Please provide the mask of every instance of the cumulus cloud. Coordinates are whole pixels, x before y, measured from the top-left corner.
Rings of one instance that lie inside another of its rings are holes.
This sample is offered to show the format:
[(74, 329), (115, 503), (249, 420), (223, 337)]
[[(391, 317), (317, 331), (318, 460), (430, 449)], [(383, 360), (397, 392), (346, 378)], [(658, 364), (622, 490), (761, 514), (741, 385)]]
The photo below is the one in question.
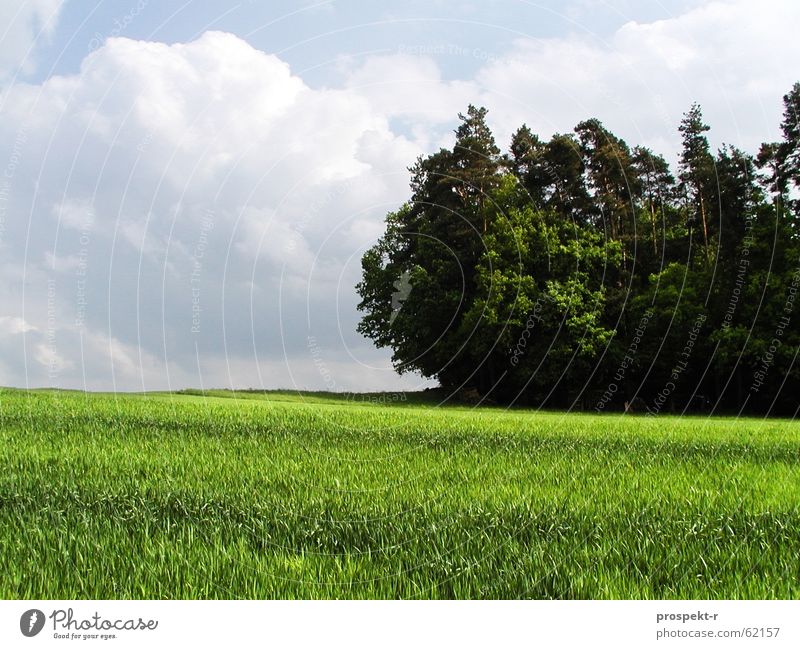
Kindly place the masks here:
[(781, 94), (790, 87), (799, 45), (791, 32), (800, 12), (791, 2), (778, 1), (757, 7), (741, 0), (709, 3), (666, 21), (625, 24), (605, 42), (577, 36), (542, 40), (521, 39), (484, 61), (472, 79), (444, 79), (437, 56), (400, 53), (342, 62), (343, 80), (338, 87), (311, 88), (277, 56), (258, 51), (234, 35), (210, 31), (191, 43), (168, 44), (113, 38), (85, 57), (79, 74), (50, 78), (38, 85), (16, 83), (0, 91), (0, 293), (0, 383), (98, 388), (145, 389), (192, 386), (292, 386), (345, 389), (374, 389), (418, 385), (415, 377), (396, 378), (386, 356), (355, 334), (359, 255), (381, 233), (383, 215), (408, 198), (406, 167), (419, 155), (451, 141), (454, 116), (469, 103), (486, 104), (500, 144), (506, 144), (512, 130), (525, 121), (543, 135), (567, 130), (593, 114), (627, 139), (674, 155), (681, 112), (695, 99), (703, 103), (715, 137), (750, 149), (777, 135)]
[(517, 39), (507, 53), (483, 68), (476, 76), (502, 136), (509, 136), (508, 126), (523, 121), (545, 135), (569, 129), (579, 121), (595, 115), (630, 142), (644, 143), (674, 158), (680, 144), (676, 131), (679, 121), (692, 102), (699, 101), (712, 128), (711, 140), (719, 145), (724, 141), (753, 152), (765, 140), (778, 138), (782, 96), (798, 78), (795, 62), (800, 61), (800, 42), (793, 36), (794, 28), (800, 21), (800, 4), (789, 0), (774, 0), (758, 4), (742, 0), (708, 2), (674, 18), (647, 23), (627, 22), (605, 41), (575, 35), (558, 39)]
[[(0, 154), (14, 160), (12, 177), (4, 193), (3, 264), (16, 270), (16, 281), (6, 285), (1, 316), (27, 318), (48, 340), (30, 338), (25, 348), (8, 349), (15, 367), (25, 366), (27, 379), (81, 387), (89, 367), (87, 384), (107, 383), (122, 388), (153, 388), (196, 383), (204, 367), (243, 366), (236, 358), (269, 365), (268, 385), (291, 385), (290, 364), (309, 365), (308, 336), (313, 335), (326, 349), (332, 367), (355, 346), (372, 362), (378, 357), (355, 333), (353, 286), (358, 278), (358, 264), (342, 265), (378, 235), (384, 211), (403, 200), (407, 183), (405, 168), (422, 151), (417, 144), (389, 130), (387, 117), (359, 95), (336, 89), (311, 90), (277, 57), (260, 52), (232, 34), (209, 32), (192, 43), (171, 45), (117, 38), (87, 56), (78, 75), (52, 78), (37, 86), (18, 84), (6, 90), (0, 130), (4, 147)], [(375, 387), (397, 384), (384, 356), (369, 381)], [(337, 314), (338, 291), (347, 292), (347, 315)], [(229, 379), (238, 385), (255, 377), (240, 370)], [(319, 386), (321, 378), (299, 372), (305, 382)], [(308, 300), (314, 299), (314, 322), (307, 322)], [(356, 386), (342, 379), (341, 389)]]
[(25, 73), (32, 71), (34, 62), (33, 49), (38, 39), (45, 38), (52, 32), (64, 0), (4, 0), (0, 5), (0, 80), (15, 75), (20, 72)]

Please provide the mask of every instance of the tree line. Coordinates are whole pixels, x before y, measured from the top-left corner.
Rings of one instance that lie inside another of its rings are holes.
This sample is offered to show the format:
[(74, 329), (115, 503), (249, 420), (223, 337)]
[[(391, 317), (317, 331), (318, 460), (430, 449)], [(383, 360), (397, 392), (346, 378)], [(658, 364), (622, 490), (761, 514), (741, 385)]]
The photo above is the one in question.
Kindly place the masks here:
[(764, 143), (755, 155), (726, 144), (713, 153), (700, 106), (695, 104), (685, 114), (678, 129), (683, 145), (675, 172), (664, 157), (643, 146), (632, 147), (594, 118), (579, 123), (573, 131), (542, 139), (524, 125), (514, 132), (507, 152), (501, 152), (486, 121), (487, 109), (470, 106), (455, 132), (455, 145), (419, 159), (410, 169), (410, 200), (386, 216), (384, 235), (362, 256), (359, 332), (391, 350), (395, 369), (434, 378), (455, 398), (469, 392), (488, 402), (606, 411), (628, 408), (644, 412), (755, 412), (795, 415), (800, 393), (800, 299), (800, 234), (798, 230), (800, 173), (800, 86), (797, 82), (785, 97), (780, 142)]

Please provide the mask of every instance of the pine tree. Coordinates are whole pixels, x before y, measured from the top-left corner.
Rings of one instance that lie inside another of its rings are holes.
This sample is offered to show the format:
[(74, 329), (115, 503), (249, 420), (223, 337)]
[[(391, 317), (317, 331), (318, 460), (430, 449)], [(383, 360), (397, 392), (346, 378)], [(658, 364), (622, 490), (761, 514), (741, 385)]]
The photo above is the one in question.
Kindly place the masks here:
[(484, 208), (486, 196), (499, 186), (500, 178), (500, 151), (495, 142), (494, 137), (486, 122), (487, 109), (469, 105), (466, 115), (458, 114), (462, 124), (455, 130), (456, 140), (452, 154), (453, 174), (455, 181), (453, 188), (460, 197), (466, 214), (483, 234), (489, 226)]
[(679, 128), (683, 141), (683, 148), (680, 159), (680, 175), (681, 185), (689, 204), (688, 223), (690, 227), (698, 222), (702, 230), (706, 262), (709, 258), (709, 205), (714, 183), (714, 164), (705, 133), (711, 129), (704, 123), (700, 106), (696, 102), (684, 116)]
[(674, 190), (675, 180), (670, 171), (667, 161), (661, 156), (654, 153), (646, 147), (637, 146), (633, 149), (632, 158), (632, 166), (638, 178), (639, 199), (643, 204), (648, 214), (651, 227), (651, 239), (654, 257), (658, 255), (658, 222), (664, 220), (665, 207), (670, 199)]
[(580, 141), (590, 185), (593, 191), (594, 203), (599, 209), (603, 224), (607, 224), (611, 240), (622, 242), (623, 260), (623, 268), (627, 267), (628, 257), (635, 251), (635, 222), (634, 197), (638, 192), (638, 178), (633, 168), (630, 151), (626, 143), (606, 129), (598, 119), (591, 119), (578, 124), (575, 129)]
[[(781, 173), (784, 177), (786, 182), (790, 182), (796, 190), (800, 190), (800, 82), (793, 85), (793, 88), (784, 97), (784, 112), (781, 127), (784, 138), (777, 151), (777, 157)], [(795, 212), (800, 208), (800, 200), (793, 201)]]
[(772, 198), (773, 204), (779, 210), (783, 208), (788, 191), (788, 181), (786, 171), (784, 167), (785, 163), (782, 159), (782, 142), (762, 143), (755, 161), (755, 165), (762, 173), (760, 180), (762, 185)]

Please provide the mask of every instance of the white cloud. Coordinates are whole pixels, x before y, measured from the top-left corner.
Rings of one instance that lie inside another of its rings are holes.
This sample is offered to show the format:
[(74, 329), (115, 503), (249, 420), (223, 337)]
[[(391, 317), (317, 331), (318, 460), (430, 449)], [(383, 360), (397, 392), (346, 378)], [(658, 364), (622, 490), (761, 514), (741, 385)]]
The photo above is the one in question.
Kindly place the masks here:
[(57, 352), (54, 347), (45, 343), (39, 343), (34, 348), (34, 352), (33, 356), (36, 362), (40, 364), (42, 368), (46, 368), (49, 372), (60, 373), (67, 369), (73, 368), (73, 363)]
[(34, 62), (33, 50), (38, 40), (46, 37), (52, 32), (64, 0), (4, 0), (0, 5), (0, 81), (7, 77), (14, 76), (19, 72), (28, 73), (34, 69)]
[(412, 119), (424, 124), (452, 122), (454, 114), (475, 99), (475, 83), (468, 81), (444, 81), (434, 57), (427, 55), (398, 53), (390, 55), (378, 55), (370, 57), (362, 64), (350, 71), (346, 76), (346, 86), (353, 93), (368, 99), (371, 105), (384, 115)]
[(28, 324), (23, 318), (8, 316), (0, 316), (0, 333), (4, 335), (10, 335), (27, 332), (35, 329), (32, 325)]
[(712, 128), (711, 141), (720, 144), (724, 141), (753, 152), (765, 140), (778, 137), (782, 96), (797, 79), (797, 63), (800, 59), (800, 43), (794, 34), (800, 21), (800, 5), (792, 0), (773, 0), (763, 3), (736, 0), (708, 2), (677, 17), (645, 24), (629, 22), (616, 31), (605, 43), (579, 36), (540, 40), (517, 39), (505, 59), (485, 65), (477, 76), (504, 144), (511, 125), (524, 121), (544, 135), (571, 129), (579, 121), (595, 115), (631, 143), (643, 143), (673, 157), (680, 144), (676, 126), (692, 102), (699, 101)]
[[(52, 78), (37, 86), (18, 84), (7, 91), (0, 121), (0, 160), (20, 127), (27, 135), (8, 195), (9, 221), (4, 243), (5, 262), (23, 270), (24, 277), (5, 290), (2, 311), (13, 317), (20, 313), (45, 331), (55, 312), (56, 331), (45, 341), (31, 339), (27, 353), (58, 376), (44, 379), (73, 386), (106, 382), (124, 388), (165, 387), (166, 375), (183, 376), (197, 368), (196, 346), (205, 361), (219, 368), (227, 354), (238, 368), (258, 354), (260, 364), (306, 362), (306, 329), (303, 324), (309, 291), (316, 295), (315, 312), (326, 315), (320, 337), (338, 341), (336, 291), (314, 287), (341, 281), (349, 292), (359, 277), (355, 266), (342, 278), (342, 262), (363, 246), (366, 233), (378, 234), (385, 210), (403, 200), (407, 181), (405, 169), (422, 150), (419, 145), (390, 131), (388, 118), (365, 98), (343, 89), (311, 90), (277, 57), (258, 51), (233, 35), (210, 32), (193, 42), (174, 46), (116, 38), (87, 56), (78, 76)], [(373, 353), (354, 331), (354, 314), (347, 313), (347, 344)], [(16, 368), (25, 364), (19, 350), (11, 350)], [(29, 362), (28, 380), (44, 380)], [(280, 317), (291, 323), (282, 337)]]

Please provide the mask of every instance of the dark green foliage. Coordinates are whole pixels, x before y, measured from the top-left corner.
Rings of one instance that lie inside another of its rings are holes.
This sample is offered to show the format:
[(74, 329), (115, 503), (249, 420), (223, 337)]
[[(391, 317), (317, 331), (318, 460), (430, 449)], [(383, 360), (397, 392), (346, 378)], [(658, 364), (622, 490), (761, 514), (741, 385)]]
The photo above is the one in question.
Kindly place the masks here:
[(470, 106), (457, 131), (454, 147), (420, 159), (412, 169), (411, 202), (387, 216), (386, 234), (363, 256), (359, 332), (392, 349), (396, 369), (435, 378), (455, 395), (466, 389), (494, 402), (617, 409), (635, 398), (650, 411), (751, 411), (794, 414), (800, 387), (796, 357), (800, 327), (800, 237), (797, 226), (800, 184), (800, 83), (784, 97), (783, 141), (764, 144), (756, 157), (727, 144), (712, 154), (700, 105), (693, 104), (678, 127), (682, 142), (677, 179), (663, 157), (642, 146), (631, 147), (594, 118), (579, 123), (573, 134), (556, 134), (545, 141), (523, 124), (512, 136), (508, 153), (502, 156), (486, 123), (486, 110)]
[(701, 107), (694, 103), (684, 117), (679, 127), (683, 142), (683, 148), (680, 159), (680, 174), (681, 188), (686, 204), (686, 219), (691, 235), (693, 230), (700, 235), (699, 240), (703, 247), (703, 256), (707, 262), (709, 258), (709, 245), (711, 236), (710, 211), (715, 183), (714, 162), (705, 133), (711, 128), (703, 121)]
[[(790, 183), (795, 190), (800, 189), (800, 82), (793, 85), (793, 89), (784, 96), (784, 114), (781, 128), (784, 138), (777, 149), (777, 157), (781, 171), (781, 175), (786, 183)], [(795, 199), (794, 204), (796, 211), (799, 203)]]

